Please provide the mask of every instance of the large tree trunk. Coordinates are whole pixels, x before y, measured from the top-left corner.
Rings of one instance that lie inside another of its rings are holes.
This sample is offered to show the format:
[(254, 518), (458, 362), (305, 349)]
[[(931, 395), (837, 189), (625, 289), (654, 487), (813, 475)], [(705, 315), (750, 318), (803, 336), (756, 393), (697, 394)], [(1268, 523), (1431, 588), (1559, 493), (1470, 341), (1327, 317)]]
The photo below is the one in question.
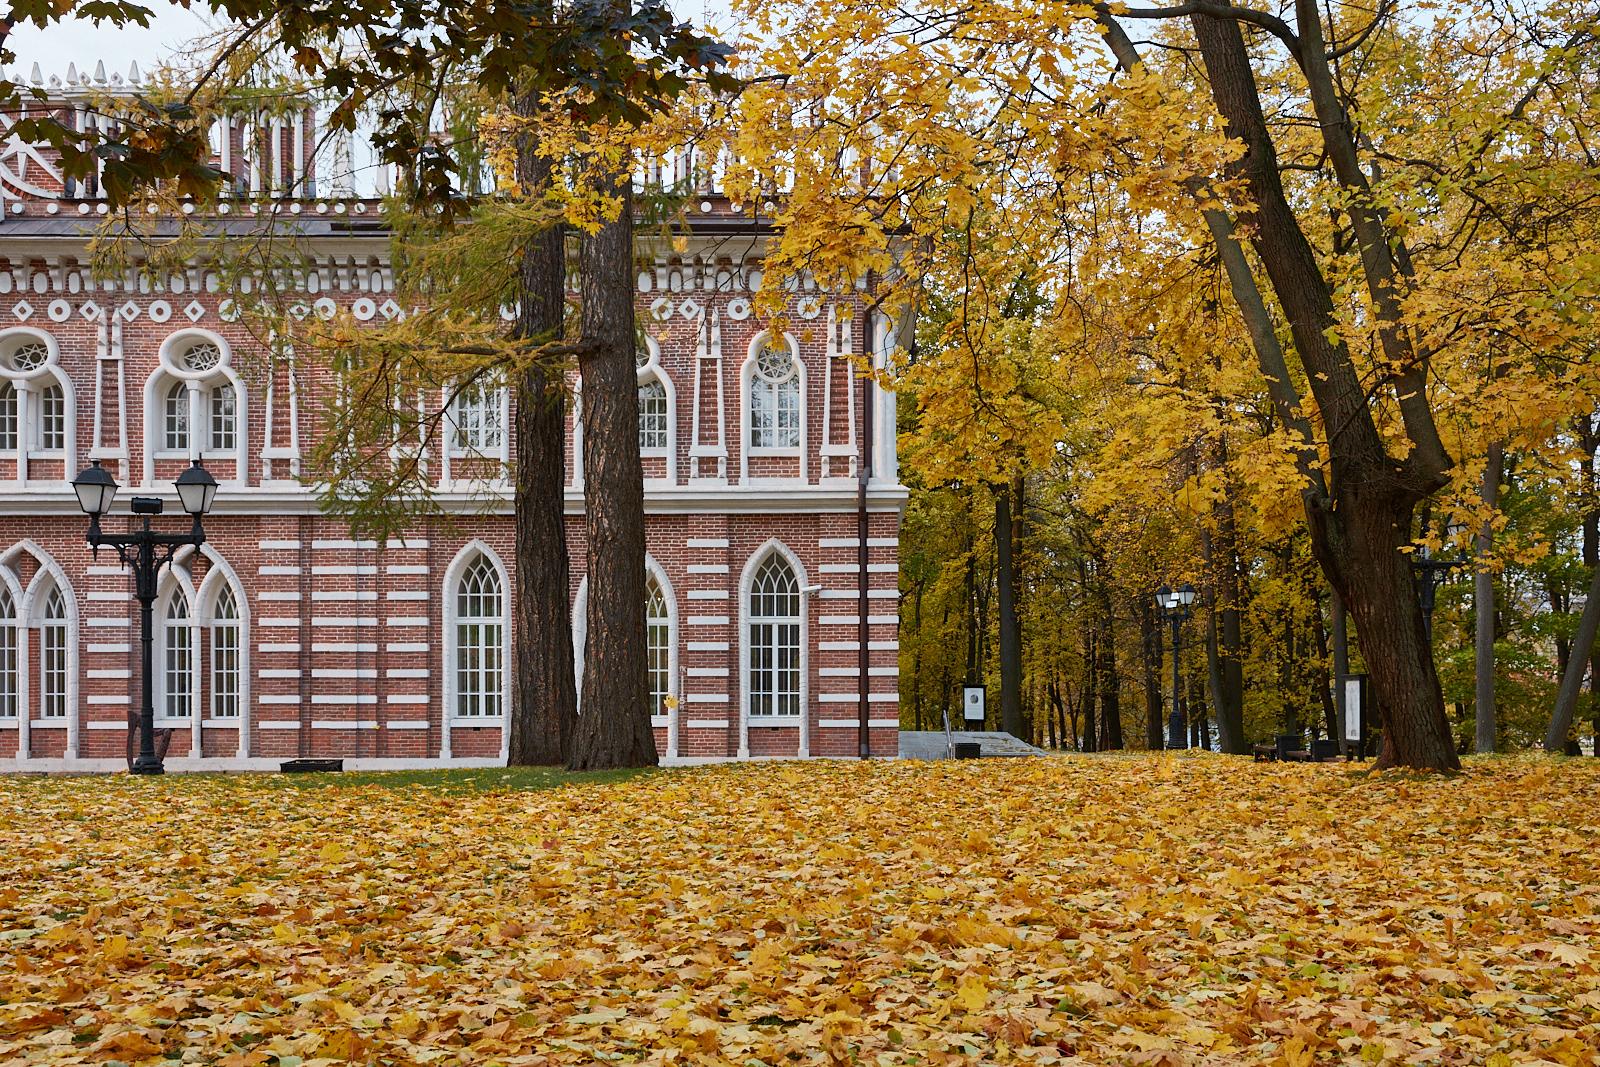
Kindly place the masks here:
[[(1424, 388), (1425, 359), (1393, 325), (1380, 330), (1385, 351), (1393, 364), (1396, 399), (1412, 449), (1403, 459), (1390, 456), (1378, 431), (1363, 383), (1337, 329), (1332, 292), (1283, 189), (1275, 147), (1262, 110), (1249, 53), (1233, 17), (1192, 16), (1213, 97), (1231, 135), (1241, 141), (1245, 151), (1232, 167), (1248, 188), (1253, 207), (1252, 241), (1281, 304), (1324, 425), (1332, 428), (1327, 499), (1307, 493), (1307, 512), (1316, 558), (1355, 619), (1376, 696), (1386, 715), (1378, 765), (1438, 769), (1459, 768), (1406, 548), (1416, 504), (1444, 483), (1448, 458), (1441, 449)], [(1377, 226), (1370, 211), (1358, 205), (1352, 211), (1370, 284), (1391, 286), (1373, 298), (1386, 306), (1396, 298), (1386, 266), (1387, 246), (1372, 235)], [(1360, 180), (1346, 165), (1353, 153), (1347, 120), (1331, 114), (1323, 119), (1323, 140), (1345, 184)], [(1321, 116), (1327, 107), (1320, 27), (1306, 41), (1313, 94)]]
[(1578, 631), (1566, 664), (1555, 707), (1545, 737), (1545, 749), (1551, 753), (1567, 751), (1574, 714), (1582, 687), (1582, 683), (1600, 626), (1600, 566), (1594, 571), (1580, 619)]
[(1017, 606), (1018, 572), (1016, 556), (1019, 549), (1022, 501), (1022, 480), (1019, 476), (1011, 485), (1000, 487), (996, 495), (994, 535), (997, 555), (998, 609), (1001, 729), (1013, 736), (1021, 737), (1023, 730), (1021, 699), (1021, 629)]
[[(1217, 531), (1202, 530), (1202, 550), (1213, 590), (1211, 617), (1208, 621), (1208, 674), (1221, 752), (1246, 755), (1250, 750), (1243, 727), (1243, 660), (1241, 614), (1242, 585), (1240, 580), (1235, 517), (1231, 496), (1225, 495), (1213, 508)], [(1226, 463), (1226, 454), (1219, 446), (1218, 463)]]
[[(1493, 548), (1493, 524), (1487, 520), (1476, 535), (1477, 568), (1474, 578), (1474, 595), (1476, 619), (1475, 640), (1475, 750), (1479, 753), (1494, 752), (1497, 742), (1494, 641), (1496, 616), (1494, 576), (1487, 566), (1487, 559)], [(1491, 512), (1496, 507), (1503, 470), (1503, 447), (1494, 442), (1489, 448), (1481, 492), (1483, 502)]]
[(1100, 560), (1097, 588), (1104, 625), (1104, 637), (1099, 646), (1099, 663), (1101, 706), (1101, 751), (1121, 750), (1124, 746), (1120, 709), (1120, 676), (1118, 672), (1115, 618), (1109, 584), (1108, 566)]
[(1163, 663), (1163, 656), (1159, 625), (1149, 597), (1139, 597), (1139, 619), (1143, 656), (1143, 681), (1146, 709), (1146, 745), (1150, 751), (1161, 751), (1164, 747), (1163, 715), (1164, 711), (1160, 679)]
[[(576, 713), (568, 556), (564, 520), (565, 382), (554, 364), (541, 361), (525, 370), (516, 381), (515, 451), (516, 657), (516, 688), (509, 725), (508, 762), (512, 765), (555, 765), (565, 761)], [(565, 310), (565, 261), (563, 228), (555, 225), (537, 235), (522, 253), (516, 337), (538, 342), (560, 339)], [(530, 133), (518, 147), (517, 179), (526, 191), (535, 192), (548, 183), (551, 167)], [(533, 102), (518, 100), (518, 114), (532, 115)]]
[(657, 760), (648, 696), (645, 608), (645, 543), (642, 466), (639, 451), (634, 316), (634, 272), (631, 182), (627, 173), (604, 175), (595, 173), (602, 192), (620, 199), (619, 217), (582, 241), (580, 259), (582, 296), (579, 367), (583, 382), (583, 449), (587, 551), (587, 626), (582, 705), (567, 766), (572, 770), (654, 766)]

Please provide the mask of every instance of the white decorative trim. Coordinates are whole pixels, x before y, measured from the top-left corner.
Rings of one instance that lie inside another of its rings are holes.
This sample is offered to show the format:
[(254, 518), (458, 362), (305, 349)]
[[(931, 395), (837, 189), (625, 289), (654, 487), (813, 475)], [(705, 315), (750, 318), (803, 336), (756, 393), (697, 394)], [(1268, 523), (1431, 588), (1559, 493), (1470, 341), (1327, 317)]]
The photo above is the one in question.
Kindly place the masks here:
[(726, 641), (688, 641), (684, 644), (688, 651), (712, 652), (727, 652), (731, 645)]
[(286, 643), (262, 643), (257, 646), (258, 653), (300, 653), (301, 647), (299, 642), (288, 642)]
[(428, 730), (432, 724), (427, 720), (391, 720), (385, 723), (385, 728), (391, 730)]
[(376, 653), (378, 647), (376, 642), (313, 642), (311, 646), (311, 652), (338, 653)]
[[(283, 540), (258, 540), (258, 548), (265, 551), (280, 550), (298, 551), (301, 546), (300, 540)], [(295, 572), (298, 573), (298, 567)]]
[[(511, 637), (513, 621), (511, 607), (512, 588), (508, 570), (496, 551), (486, 541), (475, 539), (462, 546), (446, 569), (442, 581), (441, 688), (442, 727), (440, 743), (440, 757), (451, 757), (451, 733), (453, 725), (460, 723), (465, 726), (496, 725), (503, 721), (502, 717), (475, 719), (464, 722), (454, 715), (457, 696), (456, 642), (457, 622), (457, 588), (468, 566), (479, 556), (488, 560), (495, 571), (501, 588), (502, 693), (505, 708), (513, 707), (515, 698)], [(429, 625), (429, 619), (420, 616), (420, 620), (403, 621), (393, 618), (386, 620), (389, 626)], [(501, 759), (509, 753), (509, 730), (502, 730)], [(509, 427), (502, 422), (502, 433), (509, 436)]]
[(729, 547), (729, 539), (723, 538), (690, 537), (685, 542), (687, 548), (710, 549), (725, 549)]
[(722, 590), (691, 590), (686, 594), (688, 599), (693, 600), (728, 600), (730, 595), (726, 589)]
[(715, 616), (689, 616), (686, 620), (687, 624), (693, 626), (726, 626), (730, 620), (729, 616), (725, 615)]
[(343, 575), (353, 575), (364, 576), (377, 574), (379, 568), (374, 564), (362, 564), (358, 565), (312, 565), (311, 574), (320, 576)]
[(385, 645), (385, 651), (393, 653), (410, 653), (431, 651), (432, 645), (426, 642), (390, 642)]
[[(819, 727), (826, 728), (854, 729), (859, 728), (859, 721), (854, 719), (823, 719), (818, 722)], [(868, 719), (868, 727), (872, 729), (889, 728), (899, 728), (899, 719)]]
[(809, 725), (811, 702), (810, 655), (811, 629), (809, 625), (810, 599), (804, 592), (810, 583), (806, 569), (797, 554), (779, 539), (771, 538), (749, 556), (742, 571), (738, 592), (739, 676), (738, 680), (740, 735), (738, 753), (742, 759), (750, 755), (748, 731), (752, 724), (768, 725), (766, 717), (755, 717), (750, 714), (749, 676), (750, 672), (749, 619), (751, 589), (757, 569), (771, 554), (781, 555), (792, 570), (798, 587), (801, 591), (799, 648), (800, 652), (800, 714), (781, 723), (797, 726), (799, 731), (798, 755), (803, 758), (809, 756)]
[(311, 723), (312, 729), (335, 730), (376, 730), (379, 725), (377, 720), (348, 720), (314, 719)]
[(310, 623), (314, 627), (331, 627), (364, 628), (376, 627), (379, 623), (376, 616), (313, 616)]

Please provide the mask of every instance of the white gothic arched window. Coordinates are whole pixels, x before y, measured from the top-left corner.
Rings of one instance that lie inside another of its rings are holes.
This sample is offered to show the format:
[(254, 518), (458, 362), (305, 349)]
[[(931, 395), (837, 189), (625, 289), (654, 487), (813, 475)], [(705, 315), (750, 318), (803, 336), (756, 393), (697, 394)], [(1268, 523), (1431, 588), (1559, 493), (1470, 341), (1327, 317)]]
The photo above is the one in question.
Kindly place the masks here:
[(759, 567), (750, 588), (748, 610), (748, 670), (749, 716), (754, 717), (799, 716), (801, 711), (801, 592), (793, 570), (781, 555), (773, 553)]
[(40, 643), (39, 706), (41, 718), (65, 718), (67, 714), (68, 684), (69, 671), (68, 662), (69, 651), (66, 601), (59, 587), (52, 587), (47, 594), (40, 626)]
[(228, 382), (212, 388), (209, 397), (209, 451), (225, 451), (234, 449), (237, 442), (236, 397), (234, 387)]
[(20, 679), (18, 618), (15, 604), (9, 590), (0, 586), (0, 718), (13, 719), (18, 716), (19, 704)]
[(756, 356), (749, 387), (750, 447), (757, 449), (796, 449), (801, 442), (802, 397), (798, 364), (784, 339), (775, 339), (765, 344)]
[(487, 557), (480, 555), (462, 573), (456, 593), (455, 670), (456, 674), (455, 715), (464, 718), (498, 717), (504, 713), (505, 686), (503, 590), (498, 572)]
[(657, 378), (653, 377), (638, 386), (639, 424), (639, 446), (642, 453), (663, 453), (669, 448), (668, 400), (665, 385)]
[(188, 598), (182, 590), (174, 590), (169, 600), (162, 625), (163, 671), (162, 699), (159, 710), (167, 718), (186, 719), (191, 717), (193, 708), (193, 632), (190, 625)]
[(216, 599), (211, 621), (210, 672), (210, 715), (215, 718), (236, 718), (240, 713), (241, 671), (241, 627), (237, 602), (231, 587), (223, 586)]
[(647, 664), (651, 714), (657, 716), (669, 714), (665, 700), (671, 693), (671, 646), (670, 616), (665, 594), (659, 582), (653, 575), (647, 578), (646, 624), (647, 648)]
[(13, 451), (17, 448), (19, 436), (18, 430), (19, 408), (17, 390), (10, 380), (0, 381), (0, 451)]
[(452, 433), (451, 438), (452, 451), (458, 454), (497, 454), (501, 448), (504, 438), (504, 428), (502, 416), (502, 391), (480, 380), (465, 387), (456, 395), (451, 408)]
[(35, 423), (36, 437), (33, 447), (42, 452), (57, 452), (65, 449), (66, 429), (66, 405), (64, 392), (60, 383), (52, 382), (41, 389), (38, 396), (39, 410)]
[(190, 410), (187, 384), (182, 381), (174, 381), (166, 392), (163, 407), (163, 449), (167, 451), (187, 451), (189, 447), (190, 419)]

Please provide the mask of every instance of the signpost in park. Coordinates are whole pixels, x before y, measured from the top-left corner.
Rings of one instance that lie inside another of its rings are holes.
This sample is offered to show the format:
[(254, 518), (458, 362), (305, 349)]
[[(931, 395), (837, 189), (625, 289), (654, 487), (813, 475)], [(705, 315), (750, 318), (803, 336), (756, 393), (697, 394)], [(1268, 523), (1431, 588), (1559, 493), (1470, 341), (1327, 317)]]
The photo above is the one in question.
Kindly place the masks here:
[(1368, 674), (1347, 674), (1339, 676), (1338, 682), (1343, 696), (1344, 714), (1342, 730), (1346, 759), (1364, 759), (1369, 693)]
[(963, 688), (963, 718), (966, 723), (984, 723), (986, 716), (986, 691), (984, 686), (967, 686)]

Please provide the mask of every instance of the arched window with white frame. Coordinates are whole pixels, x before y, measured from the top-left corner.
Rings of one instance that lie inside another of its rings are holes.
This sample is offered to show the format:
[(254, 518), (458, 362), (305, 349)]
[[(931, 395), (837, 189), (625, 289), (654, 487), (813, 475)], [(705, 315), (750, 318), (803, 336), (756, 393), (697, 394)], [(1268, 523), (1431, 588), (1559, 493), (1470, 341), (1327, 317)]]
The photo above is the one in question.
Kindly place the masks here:
[(59, 348), (54, 336), (28, 326), (0, 330), (0, 451), (13, 453), (19, 465), (18, 479), (62, 477), (55, 465), (30, 473), (26, 462), (32, 457), (66, 461), (63, 466), (70, 466), (74, 442), (73, 391), (69, 380), (59, 365)]
[(653, 377), (638, 385), (639, 422), (639, 448), (642, 456), (665, 455), (669, 446), (668, 403), (665, 387), (659, 379)]
[(19, 713), (21, 682), (20, 641), (18, 607), (10, 590), (0, 584), (0, 719), (16, 719)]
[(779, 553), (772, 551), (759, 566), (750, 585), (747, 604), (747, 666), (746, 687), (748, 714), (751, 719), (778, 718), (799, 718), (802, 708), (802, 612), (800, 583), (788, 561)]
[(175, 587), (169, 595), (162, 614), (160, 638), (160, 692), (156, 711), (161, 718), (188, 721), (192, 719), (194, 707), (194, 631), (191, 618), (189, 598), (183, 589)]
[(206, 448), (207, 452), (226, 452), (235, 448), (237, 443), (237, 426), (236, 393), (231, 383), (224, 382), (211, 388), (208, 399), (209, 436)]
[(747, 392), (748, 447), (755, 454), (796, 454), (802, 446), (804, 410), (803, 385), (801, 368), (787, 337), (769, 337), (760, 344), (751, 359)]
[(242, 673), (241, 665), (242, 631), (238, 601), (230, 585), (223, 585), (215, 598), (210, 618), (209, 700), (211, 717), (219, 719), (239, 718), (241, 709)]
[(667, 698), (672, 695), (672, 662), (673, 642), (670, 613), (665, 592), (654, 574), (648, 574), (647, 578), (646, 597), (647, 668), (650, 694), (650, 712), (653, 717), (668, 716)]
[[(170, 335), (161, 345), (159, 366), (147, 381), (145, 395), (145, 453), (144, 476), (146, 485), (155, 480), (155, 459), (205, 459), (222, 480), (244, 481), (248, 470), (247, 447), (246, 388), (232, 365), (231, 349), (219, 335), (193, 327)], [(231, 477), (226, 466), (232, 461)]]
[(39, 628), (39, 715), (41, 719), (65, 719), (69, 712), (70, 648), (68, 626), (68, 612), (64, 594), (58, 585), (52, 584), (45, 595)]
[(19, 407), (17, 390), (10, 380), (0, 380), (0, 452), (15, 452), (19, 441)]
[(498, 570), (486, 556), (479, 554), (460, 576), (455, 593), (455, 630), (454, 634), (455, 686), (453, 715), (462, 719), (500, 718), (504, 713), (506, 693), (505, 643), (506, 639), (505, 596)]
[(189, 389), (186, 382), (179, 380), (172, 382), (166, 393), (163, 405), (162, 452), (187, 454), (190, 448), (190, 408)]

